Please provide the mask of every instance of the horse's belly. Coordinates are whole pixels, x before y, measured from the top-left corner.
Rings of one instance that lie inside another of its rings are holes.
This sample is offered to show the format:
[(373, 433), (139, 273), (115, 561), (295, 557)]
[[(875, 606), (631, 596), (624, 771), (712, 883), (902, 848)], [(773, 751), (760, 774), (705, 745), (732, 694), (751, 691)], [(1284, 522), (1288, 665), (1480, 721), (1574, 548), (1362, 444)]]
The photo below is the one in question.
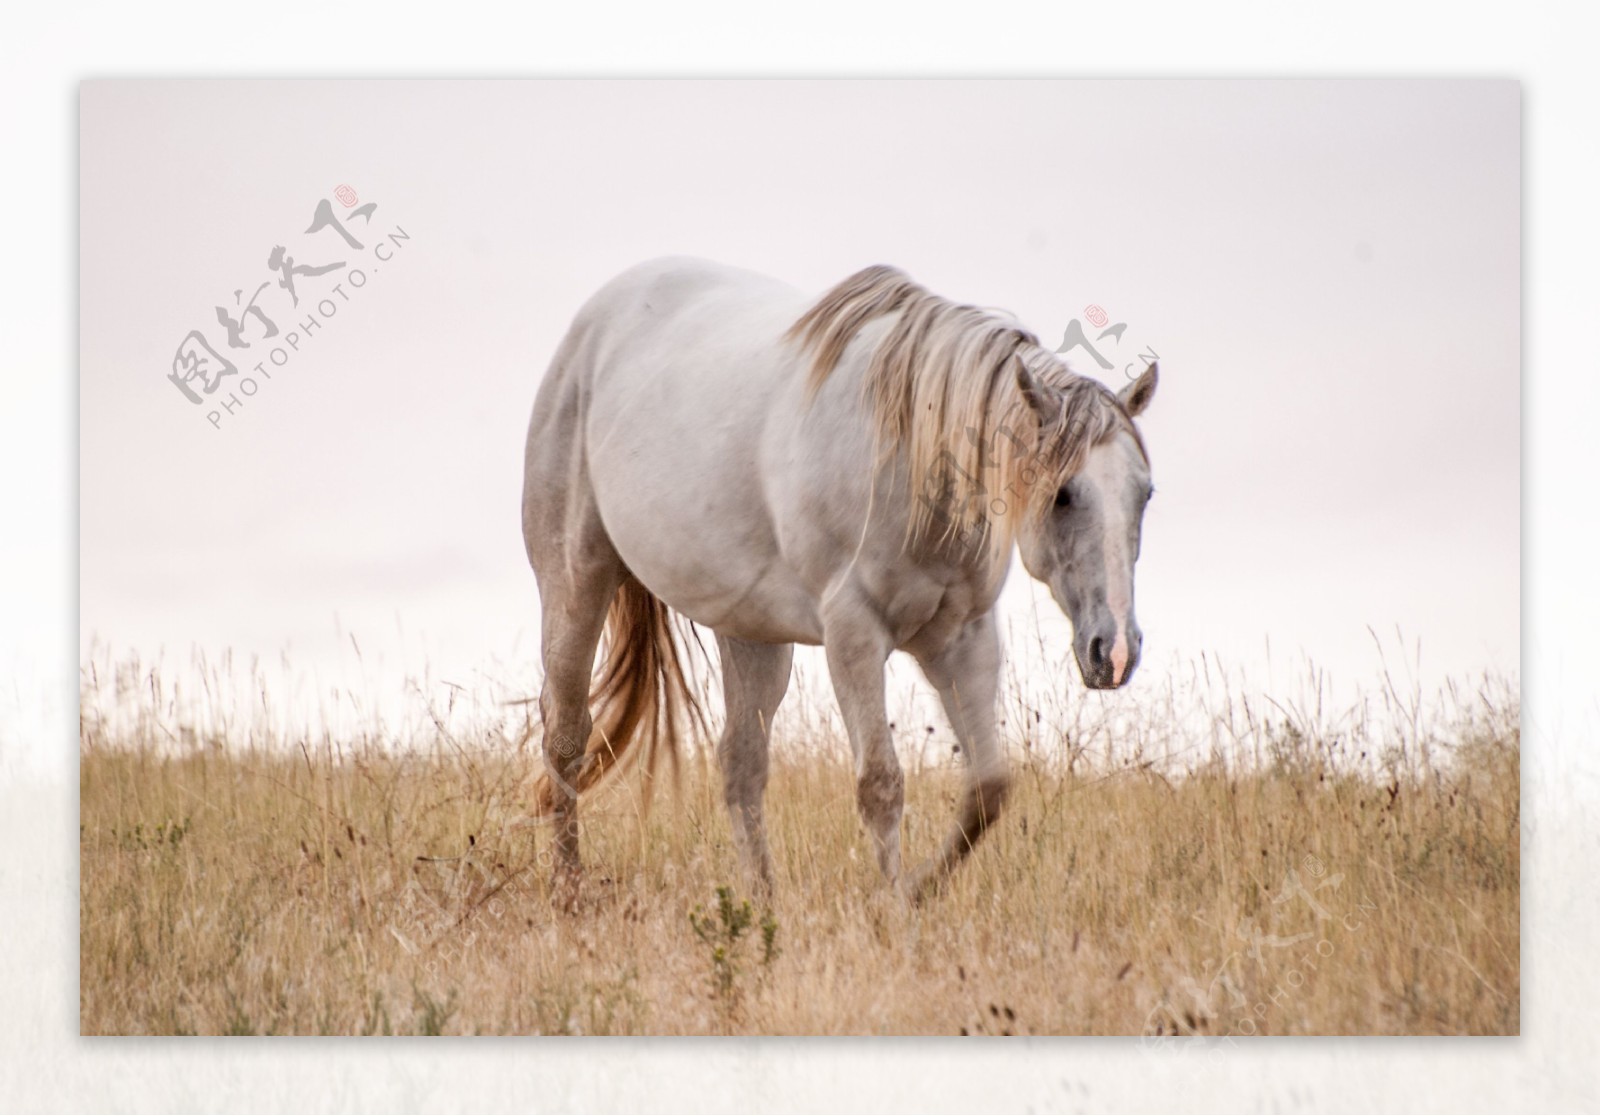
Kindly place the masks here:
[(786, 571), (778, 571), (779, 576), (765, 576), (731, 607), (714, 616), (709, 614), (704, 622), (726, 636), (756, 642), (822, 644), (822, 629), (815, 600), (800, 582)]
[(613, 544), (631, 571), (649, 590), (678, 612), (697, 623), (734, 638), (768, 643), (821, 643), (821, 627), (814, 598), (774, 550), (763, 553), (754, 548), (732, 545), (728, 539), (715, 540), (696, 535), (692, 524), (685, 522), (682, 533), (644, 531), (636, 518), (610, 529)]

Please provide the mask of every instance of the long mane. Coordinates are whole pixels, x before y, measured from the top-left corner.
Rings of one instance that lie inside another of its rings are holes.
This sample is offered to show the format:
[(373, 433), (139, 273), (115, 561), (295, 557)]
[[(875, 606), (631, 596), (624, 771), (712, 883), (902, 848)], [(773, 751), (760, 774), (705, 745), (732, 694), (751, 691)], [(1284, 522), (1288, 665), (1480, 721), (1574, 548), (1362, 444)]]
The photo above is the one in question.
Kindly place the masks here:
[[(1139, 433), (1117, 396), (1096, 380), (1078, 375), (1006, 314), (953, 302), (929, 291), (892, 266), (876, 265), (855, 273), (825, 293), (784, 335), (812, 354), (807, 383), (813, 396), (833, 373), (852, 339), (874, 319), (895, 315), (872, 349), (862, 387), (873, 414), (880, 463), (903, 450), (913, 488), (910, 532), (912, 539), (972, 541), (985, 547), (993, 560), (1004, 560), (1022, 523), (1043, 513), (1058, 489), (1081, 469), (1088, 450), (1122, 431), (1129, 431), (1144, 452)], [(1018, 386), (1015, 361), (1060, 398), (1059, 412), (1046, 429)]]

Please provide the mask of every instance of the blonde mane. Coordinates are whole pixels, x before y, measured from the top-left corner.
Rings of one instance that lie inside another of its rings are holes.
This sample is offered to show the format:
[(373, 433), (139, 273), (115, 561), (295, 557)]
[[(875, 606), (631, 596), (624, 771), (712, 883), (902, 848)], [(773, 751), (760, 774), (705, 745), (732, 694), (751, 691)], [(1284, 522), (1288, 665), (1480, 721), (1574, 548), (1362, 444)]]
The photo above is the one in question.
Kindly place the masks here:
[[(873, 412), (880, 463), (903, 448), (912, 486), (911, 539), (975, 542), (987, 548), (991, 560), (1004, 560), (1022, 523), (1043, 513), (1059, 488), (1081, 469), (1088, 449), (1125, 430), (1145, 452), (1138, 430), (1117, 396), (1094, 379), (1077, 375), (1013, 320), (998, 312), (955, 303), (928, 291), (897, 269), (879, 264), (855, 273), (827, 292), (784, 335), (813, 354), (807, 383), (813, 397), (826, 381), (859, 331), (874, 319), (897, 314), (872, 351), (862, 387)], [(1015, 360), (1060, 400), (1059, 412), (1046, 429), (1019, 387)]]

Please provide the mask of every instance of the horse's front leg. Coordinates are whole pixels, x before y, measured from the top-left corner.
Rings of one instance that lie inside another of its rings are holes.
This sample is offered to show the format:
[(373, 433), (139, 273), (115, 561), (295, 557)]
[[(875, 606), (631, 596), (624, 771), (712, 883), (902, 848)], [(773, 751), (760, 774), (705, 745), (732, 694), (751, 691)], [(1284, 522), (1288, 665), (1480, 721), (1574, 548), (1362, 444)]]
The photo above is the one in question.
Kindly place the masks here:
[(904, 777), (893, 747), (886, 711), (884, 668), (893, 643), (871, 604), (846, 588), (832, 595), (823, 613), (824, 644), (830, 675), (852, 746), (857, 787), (857, 805), (864, 825), (874, 844), (880, 868), (888, 883), (898, 885), (901, 873), (900, 824), (904, 806)]
[(922, 669), (937, 691), (966, 759), (967, 789), (954, 828), (944, 842), (938, 855), (919, 869), (910, 889), (917, 898), (934, 889), (971, 851), (984, 832), (996, 820), (1009, 785), (1009, 772), (997, 739), (996, 712), (1000, 659), (997, 629), (992, 612), (966, 625), (953, 642), (936, 655), (918, 659)]

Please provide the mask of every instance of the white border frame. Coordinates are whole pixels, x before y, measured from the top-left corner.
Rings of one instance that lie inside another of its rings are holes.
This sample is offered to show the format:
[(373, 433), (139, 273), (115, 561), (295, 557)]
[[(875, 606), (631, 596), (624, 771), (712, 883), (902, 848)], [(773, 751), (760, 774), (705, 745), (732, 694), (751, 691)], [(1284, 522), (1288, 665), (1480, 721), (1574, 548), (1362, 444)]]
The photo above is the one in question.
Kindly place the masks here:
[[(458, 4), (439, 14), (353, 0), (316, 5), (148, 4), (78, 10), (69, 5), (7, 6), (0, 24), (8, 227), (0, 287), (6, 349), (0, 566), (0, 666), (0, 894), (8, 929), (0, 967), (0, 1107), (30, 1110), (700, 1110), (1281, 1109), (1547, 1110), (1598, 1106), (1595, 932), (1600, 906), (1592, 879), (1600, 801), (1599, 709), (1593, 696), (1600, 600), (1593, 588), (1598, 397), (1587, 325), (1600, 301), (1594, 185), (1600, 179), (1590, 106), (1600, 102), (1587, 20), (1564, 8), (1344, 4), (1321, 9), (1222, 3), (1077, 6), (808, 3), (774, 10), (743, 4), (607, 5), (604, 11)], [(1040, 1039), (953, 1044), (954, 1040), (585, 1040), (366, 1041), (85, 1040), (77, 1037), (76, 766), (76, 514), (77, 84), (85, 77), (210, 76), (1407, 76), (1493, 76), (1520, 79), (1524, 94), (1524, 775), (1523, 1038), (1484, 1040), (1266, 1040), (1213, 1056), (1153, 1054), (1132, 1040)]]

